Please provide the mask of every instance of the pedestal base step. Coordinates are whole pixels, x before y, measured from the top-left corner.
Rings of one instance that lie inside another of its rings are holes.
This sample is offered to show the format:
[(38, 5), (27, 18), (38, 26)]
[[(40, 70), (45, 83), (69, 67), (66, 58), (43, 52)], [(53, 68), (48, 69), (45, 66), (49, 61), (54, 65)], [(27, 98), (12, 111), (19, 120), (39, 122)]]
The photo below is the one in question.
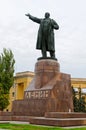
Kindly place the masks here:
[(46, 112), (45, 115), (46, 118), (86, 118), (86, 113), (72, 112)]
[(62, 119), (52, 118), (38, 117), (34, 117), (29, 119), (30, 124), (42, 125), (55, 126), (65, 127), (68, 126), (77, 126), (86, 125), (86, 118), (68, 118)]

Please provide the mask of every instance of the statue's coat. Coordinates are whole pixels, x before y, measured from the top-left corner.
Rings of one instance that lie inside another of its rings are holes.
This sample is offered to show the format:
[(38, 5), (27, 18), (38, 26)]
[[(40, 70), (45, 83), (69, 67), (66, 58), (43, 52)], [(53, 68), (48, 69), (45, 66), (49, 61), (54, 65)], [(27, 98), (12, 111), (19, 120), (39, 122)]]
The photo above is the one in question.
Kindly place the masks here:
[[(40, 26), (38, 32), (37, 40), (36, 49), (38, 49), (42, 50), (42, 49), (46, 44), (47, 48), (47, 51), (55, 51), (55, 47), (54, 36), (54, 29), (59, 29), (59, 27), (57, 23), (52, 19), (49, 18), (47, 19), (46, 18), (42, 19), (37, 18), (30, 15), (30, 17), (29, 18), (35, 22), (40, 24)], [(48, 29), (47, 30), (49, 30), (45, 32), (47, 33), (43, 33), (45, 28), (45, 31), (46, 29), (46, 27), (44, 27), (44, 22), (46, 22), (47, 24)], [(45, 43), (46, 40), (47, 43)], [(45, 21), (47, 20), (47, 22)]]

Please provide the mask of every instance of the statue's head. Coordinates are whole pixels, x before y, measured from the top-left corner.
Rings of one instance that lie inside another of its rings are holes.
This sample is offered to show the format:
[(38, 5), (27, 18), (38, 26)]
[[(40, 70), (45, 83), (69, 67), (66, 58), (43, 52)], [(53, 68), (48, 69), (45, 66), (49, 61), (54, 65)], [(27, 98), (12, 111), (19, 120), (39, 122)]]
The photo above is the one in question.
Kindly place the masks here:
[(45, 18), (49, 18), (50, 17), (50, 13), (46, 12), (45, 14)]

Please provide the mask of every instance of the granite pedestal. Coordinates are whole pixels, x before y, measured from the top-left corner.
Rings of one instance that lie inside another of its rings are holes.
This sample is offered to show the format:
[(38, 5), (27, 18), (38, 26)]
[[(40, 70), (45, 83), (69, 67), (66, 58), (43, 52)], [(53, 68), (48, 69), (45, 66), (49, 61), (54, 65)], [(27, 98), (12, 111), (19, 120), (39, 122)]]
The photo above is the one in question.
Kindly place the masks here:
[(13, 105), (13, 109), (12, 110), (15, 115), (19, 115), (38, 116), (44, 116), (46, 112), (66, 112), (73, 111), (73, 102), (72, 97), (71, 82), (71, 78), (69, 74), (65, 74), (60, 72), (60, 67), (59, 63), (55, 60), (51, 59), (40, 59), (42, 60), (38, 60), (35, 66), (35, 75), (32, 81), (24, 93), (24, 100), (14, 101)]

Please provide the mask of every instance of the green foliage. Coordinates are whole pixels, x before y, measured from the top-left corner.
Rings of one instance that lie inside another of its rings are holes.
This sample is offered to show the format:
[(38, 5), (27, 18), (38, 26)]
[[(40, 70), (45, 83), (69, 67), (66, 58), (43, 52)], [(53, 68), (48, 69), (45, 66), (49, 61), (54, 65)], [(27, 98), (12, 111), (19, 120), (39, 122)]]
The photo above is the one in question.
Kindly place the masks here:
[(86, 102), (85, 104), (85, 100), (82, 96), (79, 100), (79, 111), (82, 112), (86, 112), (86, 107), (85, 106)]
[(81, 88), (78, 88), (79, 92), (78, 90), (78, 96), (77, 98), (76, 93), (74, 89), (73, 88), (72, 86), (73, 95), (73, 99), (74, 111), (77, 112), (86, 112), (86, 104), (85, 99), (86, 98), (82, 97)]
[(0, 58), (0, 109), (2, 110), (7, 107), (9, 103), (8, 100), (9, 96), (7, 95), (9, 95), (9, 91), (13, 84), (14, 80), (14, 75), (13, 77), (14, 71), (14, 66), (15, 62), (13, 54), (11, 50), (8, 50), (4, 48), (3, 51), (3, 53), (1, 53)]
[(3, 111), (3, 109), (7, 107), (9, 104), (9, 100), (8, 100), (9, 98), (9, 94), (1, 94), (0, 92), (0, 110)]

